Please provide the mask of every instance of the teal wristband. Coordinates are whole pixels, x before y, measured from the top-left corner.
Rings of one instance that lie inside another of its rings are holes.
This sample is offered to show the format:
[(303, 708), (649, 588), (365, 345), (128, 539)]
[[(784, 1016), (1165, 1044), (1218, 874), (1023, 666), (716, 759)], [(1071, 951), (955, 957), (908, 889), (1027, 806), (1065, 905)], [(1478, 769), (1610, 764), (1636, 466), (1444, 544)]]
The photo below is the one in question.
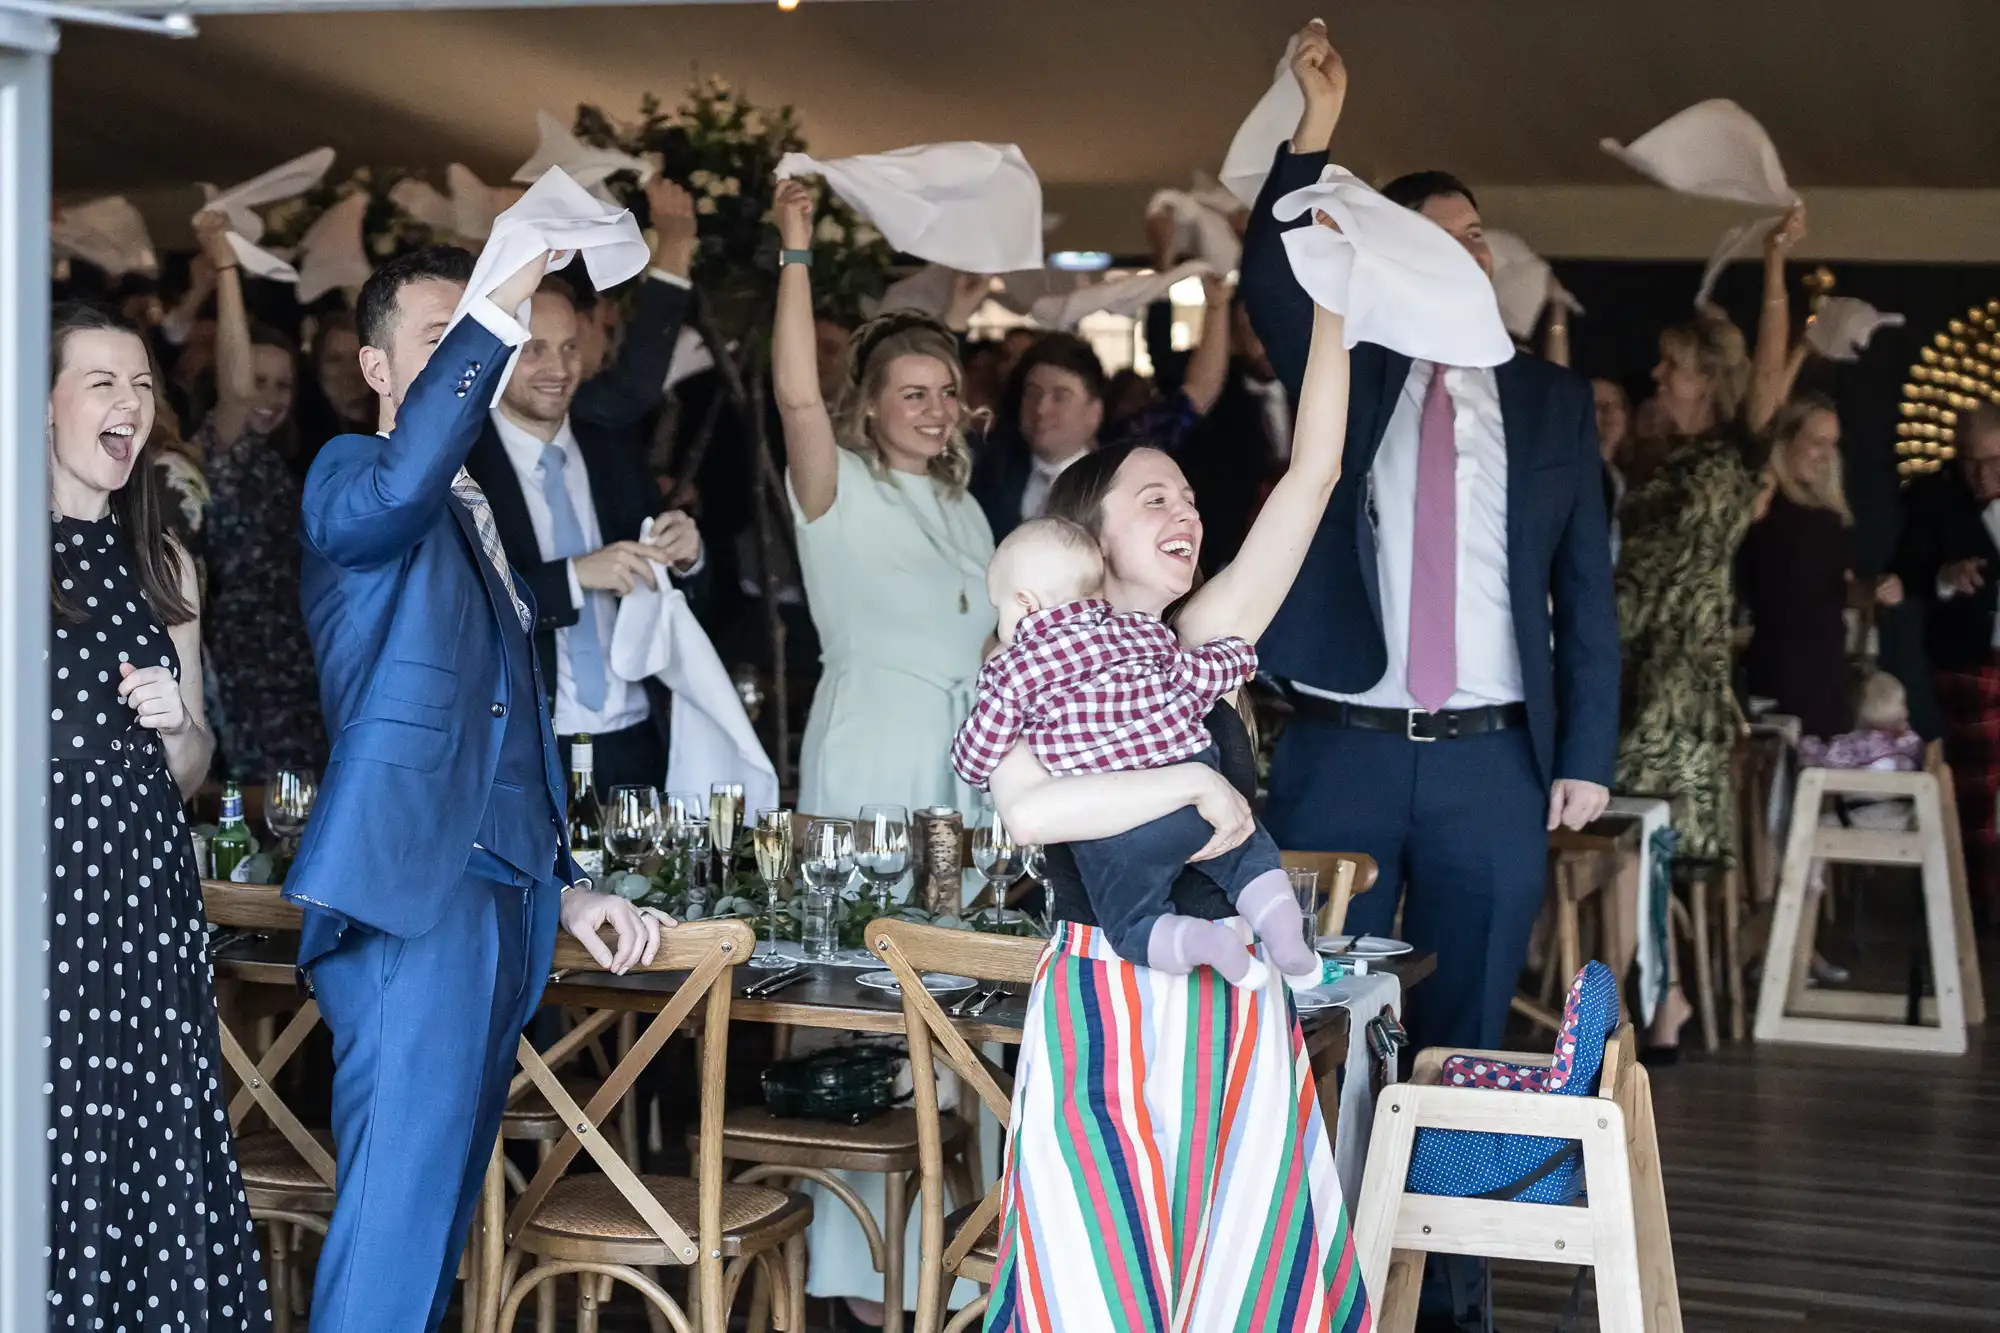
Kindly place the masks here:
[(808, 249), (781, 249), (779, 256), (779, 263), (780, 267), (790, 264), (798, 264), (808, 268), (812, 267), (812, 252)]

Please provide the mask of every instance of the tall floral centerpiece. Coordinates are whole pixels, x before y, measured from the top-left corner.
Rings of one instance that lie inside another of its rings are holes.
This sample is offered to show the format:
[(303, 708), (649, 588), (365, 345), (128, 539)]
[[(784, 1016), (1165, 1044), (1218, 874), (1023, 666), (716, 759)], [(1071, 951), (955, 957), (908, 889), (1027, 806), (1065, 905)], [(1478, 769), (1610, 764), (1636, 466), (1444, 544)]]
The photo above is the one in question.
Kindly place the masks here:
[[(696, 198), (699, 240), (693, 277), (726, 337), (737, 342), (767, 323), (775, 296), (779, 249), (771, 215), (775, 168), (784, 155), (807, 147), (796, 113), (789, 105), (771, 111), (756, 106), (720, 77), (697, 78), (676, 110), (669, 110), (651, 93), (641, 101), (637, 122), (620, 124), (594, 105), (579, 106), (573, 132), (585, 143), (654, 158), (665, 177), (683, 183)], [(847, 323), (859, 322), (891, 281), (894, 253), (878, 231), (828, 191), (820, 200), (814, 244), (814, 292), (822, 311)], [(608, 183), (628, 204), (639, 202), (637, 180), (626, 173)]]

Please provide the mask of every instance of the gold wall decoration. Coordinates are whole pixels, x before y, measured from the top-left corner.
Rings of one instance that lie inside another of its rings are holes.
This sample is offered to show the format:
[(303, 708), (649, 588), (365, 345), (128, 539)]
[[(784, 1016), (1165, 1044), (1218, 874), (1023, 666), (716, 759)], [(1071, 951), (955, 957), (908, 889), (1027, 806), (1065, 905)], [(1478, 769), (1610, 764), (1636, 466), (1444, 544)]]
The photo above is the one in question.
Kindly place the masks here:
[(1921, 349), (1904, 386), (1897, 433), (1898, 473), (1904, 479), (1938, 470), (1955, 455), (1954, 441), (1957, 416), (1984, 401), (2000, 402), (2000, 302), (1999, 298), (1970, 307), (1963, 318), (1954, 318)]

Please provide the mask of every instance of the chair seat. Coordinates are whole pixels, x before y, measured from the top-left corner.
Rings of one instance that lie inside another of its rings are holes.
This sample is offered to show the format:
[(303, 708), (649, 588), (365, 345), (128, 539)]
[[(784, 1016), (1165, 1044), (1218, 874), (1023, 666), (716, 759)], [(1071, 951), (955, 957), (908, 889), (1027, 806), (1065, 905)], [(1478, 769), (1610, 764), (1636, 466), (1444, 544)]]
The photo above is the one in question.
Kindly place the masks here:
[[(265, 1208), (331, 1214), (335, 1192), (280, 1132), (269, 1128), (237, 1137), (235, 1147), (240, 1173), (253, 1211)], [(336, 1148), (329, 1130), (314, 1130), (311, 1135), (331, 1157)]]
[[(920, 1169), (918, 1123), (914, 1110), (896, 1108), (857, 1125), (812, 1119), (779, 1117), (763, 1107), (744, 1107), (728, 1114), (723, 1129), (723, 1156), (732, 1162), (811, 1167), (879, 1173)], [(942, 1117), (943, 1150), (949, 1153), (967, 1137), (967, 1124), (956, 1116)], [(699, 1135), (689, 1135), (691, 1149), (697, 1144)]]
[[(957, 1270), (958, 1276), (983, 1284), (991, 1281), (999, 1256), (1000, 1232), (1000, 1218), (996, 1216), (965, 1256)], [(944, 1225), (945, 1244), (948, 1249), (971, 1216), (977, 1205), (971, 1205), (953, 1211), (946, 1217)]]
[[(567, 1176), (557, 1182), (515, 1239), (521, 1249), (551, 1258), (597, 1260), (629, 1264), (683, 1264), (681, 1256), (669, 1250), (608, 1177), (595, 1173)], [(812, 1202), (803, 1195), (761, 1187), (727, 1184), (721, 1193), (722, 1253), (726, 1259), (768, 1251), (804, 1230), (812, 1216)], [(694, 1178), (647, 1175), (639, 1178), (676, 1224), (694, 1238), (698, 1230), (699, 1185)]]
[[(538, 1087), (530, 1086), (503, 1113), (501, 1131), (502, 1137), (511, 1140), (552, 1141), (562, 1138), (567, 1126)], [(562, 1087), (579, 1106), (586, 1106), (599, 1089), (600, 1083), (581, 1077), (564, 1077), (559, 1080)]]

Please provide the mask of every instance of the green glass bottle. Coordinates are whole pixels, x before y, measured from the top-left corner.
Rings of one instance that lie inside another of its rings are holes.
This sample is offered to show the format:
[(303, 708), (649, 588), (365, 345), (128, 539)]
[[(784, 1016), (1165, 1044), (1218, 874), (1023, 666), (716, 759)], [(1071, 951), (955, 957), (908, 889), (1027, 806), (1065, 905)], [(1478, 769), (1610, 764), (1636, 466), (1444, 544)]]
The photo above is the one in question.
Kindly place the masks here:
[(245, 877), (240, 870), (255, 851), (254, 841), (243, 815), (243, 800), (240, 784), (229, 780), (223, 788), (221, 821), (209, 842), (211, 861), (210, 875), (214, 879), (244, 882)]

